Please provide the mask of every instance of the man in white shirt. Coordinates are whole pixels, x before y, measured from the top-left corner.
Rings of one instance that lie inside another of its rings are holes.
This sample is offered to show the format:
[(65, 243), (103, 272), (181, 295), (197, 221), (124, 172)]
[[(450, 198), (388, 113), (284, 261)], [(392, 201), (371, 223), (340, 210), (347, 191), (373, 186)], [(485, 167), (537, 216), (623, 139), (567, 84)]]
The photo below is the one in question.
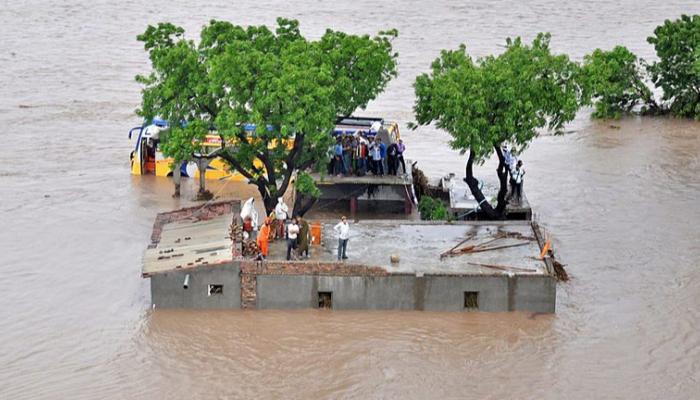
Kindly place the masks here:
[(514, 169), (515, 159), (515, 158), (512, 153), (505, 144), (502, 147), (502, 153), (504, 157), (504, 162), (508, 172), (512, 171)]
[(291, 260), (292, 256), (292, 250), (296, 249), (297, 245), (297, 239), (299, 232), (299, 227), (296, 216), (287, 227), (287, 260)]
[(338, 224), (334, 226), (334, 230), (338, 235), (338, 261), (347, 259), (346, 252), (347, 244), (349, 237), (349, 225), (347, 221), (345, 216), (341, 216), (341, 220)]
[(520, 203), (522, 195), (523, 180), (525, 173), (525, 169), (521, 166), (523, 165), (522, 160), (518, 160), (515, 169), (511, 171), (511, 177), (513, 185), (513, 196), (516, 197), (518, 203)]
[(283, 238), (284, 236), (285, 221), (287, 220), (288, 206), (283, 202), (283, 197), (278, 197), (278, 203), (275, 207), (274, 214), (275, 212), (275, 217), (277, 225), (276, 228), (276, 234), (277, 238)]

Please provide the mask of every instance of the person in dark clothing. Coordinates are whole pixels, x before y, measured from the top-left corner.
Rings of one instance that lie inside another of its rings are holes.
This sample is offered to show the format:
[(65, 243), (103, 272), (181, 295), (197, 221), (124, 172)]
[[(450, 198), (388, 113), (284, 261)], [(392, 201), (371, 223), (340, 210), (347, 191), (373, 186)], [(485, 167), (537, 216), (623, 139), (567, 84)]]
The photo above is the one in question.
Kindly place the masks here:
[(388, 146), (387, 151), (388, 173), (390, 175), (396, 175), (398, 167), (398, 147), (396, 143), (392, 143)]
[(299, 232), (297, 242), (299, 256), (305, 258), (309, 259), (309, 247), (311, 239), (310, 227), (307, 221), (301, 217), (298, 217)]
[(524, 178), (525, 172), (522, 161), (518, 159), (515, 169), (511, 171), (512, 196), (520, 203), (522, 198), (523, 178)]
[(343, 148), (342, 141), (340, 137), (338, 137), (336, 143), (334, 147), (334, 161), (335, 159), (334, 174), (337, 175), (344, 175), (346, 172), (344, 164), (343, 155)]
[(344, 171), (343, 174), (347, 176), (352, 174), (351, 155), (352, 155), (351, 142), (351, 136), (344, 136), (342, 143), (342, 159)]
[(398, 159), (397, 168), (398, 171), (398, 163), (400, 163), (402, 167), (403, 174), (407, 173), (405, 162), (403, 155), (403, 152), (404, 154), (406, 148), (402, 140), (403, 139), (399, 139), (397, 146), (398, 150), (398, 154), (397, 161)]

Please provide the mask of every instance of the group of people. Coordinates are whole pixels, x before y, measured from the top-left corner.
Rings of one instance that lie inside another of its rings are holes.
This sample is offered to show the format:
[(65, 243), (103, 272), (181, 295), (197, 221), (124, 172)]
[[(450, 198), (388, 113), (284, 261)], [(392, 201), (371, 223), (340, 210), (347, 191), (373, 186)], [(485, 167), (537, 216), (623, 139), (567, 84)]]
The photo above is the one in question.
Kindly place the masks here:
[(295, 216), (288, 221), (288, 207), (280, 196), (274, 211), (270, 216), (266, 218), (258, 233), (256, 241), (259, 251), (259, 259), (266, 259), (269, 254), (269, 241), (284, 238), (287, 243), (287, 260), (309, 257), (309, 248), (311, 241), (311, 232), (310, 227), (307, 221), (301, 217)]
[[(253, 201), (249, 200), (244, 207), (247, 213), (243, 216), (243, 224), (244, 238), (254, 238), (258, 248), (258, 260), (265, 260), (269, 254), (269, 244), (272, 240), (284, 238), (287, 246), (286, 260), (309, 259), (309, 250), (312, 239), (310, 224), (300, 216), (294, 216), (288, 220), (289, 211), (288, 207), (280, 196), (274, 211), (265, 220), (257, 233), (257, 237), (254, 237), (256, 228), (252, 217), (256, 217), (251, 210)], [(333, 228), (338, 238), (338, 249), (337, 256), (339, 261), (347, 259), (347, 245), (349, 238), (349, 225), (344, 215), (339, 223)]]
[(387, 174), (392, 175), (398, 175), (400, 165), (404, 174), (407, 172), (403, 154), (406, 148), (401, 139), (394, 143), (385, 144), (377, 135), (370, 139), (364, 132), (360, 131), (352, 135), (339, 135), (336, 139), (336, 143), (329, 150), (332, 154), (331, 161), (328, 166), (328, 175), (347, 176), (352, 175), (363, 176), (369, 173), (380, 176)]
[(519, 203), (521, 202), (522, 196), (523, 181), (525, 173), (522, 160), (516, 160), (516, 158), (505, 144), (502, 147), (502, 151), (510, 179), (509, 180), (511, 189), (509, 198), (514, 199)]

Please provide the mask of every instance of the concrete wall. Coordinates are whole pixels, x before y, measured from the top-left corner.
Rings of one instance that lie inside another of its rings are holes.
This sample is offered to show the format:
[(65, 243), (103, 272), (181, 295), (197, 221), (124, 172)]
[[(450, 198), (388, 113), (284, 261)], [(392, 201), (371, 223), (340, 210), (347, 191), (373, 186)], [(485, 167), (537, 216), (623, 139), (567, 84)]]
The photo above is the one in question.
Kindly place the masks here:
[(556, 289), (556, 282), (552, 277), (542, 276), (529, 276), (509, 277), (504, 275), (484, 276), (450, 276), (428, 275), (417, 277), (412, 275), (370, 276), (325, 276), (303, 275), (257, 275), (257, 309), (279, 309), (318, 308), (318, 292), (332, 292), (333, 309), (409, 310), (452, 311), (477, 311), (464, 308), (465, 292), (478, 292), (478, 311), (494, 312), (522, 311), (550, 313), (555, 311)]
[[(239, 309), (241, 305), (240, 284), (240, 270), (238, 265), (234, 263), (221, 266), (211, 267), (204, 267), (183, 271), (182, 270), (156, 274), (151, 277), (151, 296), (152, 304), (157, 308), (182, 308), (221, 309), (232, 308)], [(208, 291), (209, 284), (223, 285), (223, 293), (209, 296)], [(188, 290), (183, 288), (183, 283), (187, 274), (190, 275)]]
[[(250, 289), (256, 298), (253, 307), (260, 309), (285, 309), (318, 308), (318, 292), (332, 292), (332, 309), (459, 311), (477, 311), (473, 309), (464, 309), (465, 292), (478, 292), (478, 311), (491, 312), (518, 311), (549, 313), (555, 312), (556, 290), (556, 280), (550, 276), (521, 276), (493, 275), (487, 276), (431, 275), (419, 276), (400, 274), (379, 276), (367, 275), (338, 276), (313, 274), (290, 274), (277, 272), (257, 275)], [(152, 275), (151, 280), (152, 303), (157, 308), (241, 309), (241, 276), (239, 264), (235, 263), (214, 267), (202, 267), (185, 271), (181, 270)], [(224, 285), (222, 294), (209, 296), (208, 289), (209, 284)], [(188, 290), (183, 288), (183, 282), (189, 272), (190, 277)]]
[(508, 276), (435, 276), (425, 275), (425, 281), (424, 302), (423, 309), (434, 311), (464, 311), (464, 292), (478, 292), (478, 310), (494, 312), (508, 311)]
[(512, 279), (511, 286), (515, 286), (512, 310), (517, 311), (525, 311), (547, 313), (554, 313), (556, 306), (556, 281), (553, 277), (547, 276), (517, 276)]
[(318, 292), (332, 292), (333, 309), (412, 310), (415, 306), (414, 291), (415, 277), (399, 275), (381, 277), (371, 276), (320, 276), (298, 275), (258, 275), (257, 280), (257, 308), (264, 309), (318, 308)]

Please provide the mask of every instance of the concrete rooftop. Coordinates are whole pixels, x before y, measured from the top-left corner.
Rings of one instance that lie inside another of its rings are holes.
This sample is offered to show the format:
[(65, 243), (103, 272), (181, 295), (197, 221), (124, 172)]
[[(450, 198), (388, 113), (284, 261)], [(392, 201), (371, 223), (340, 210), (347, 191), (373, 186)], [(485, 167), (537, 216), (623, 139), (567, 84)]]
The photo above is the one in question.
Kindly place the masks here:
[[(484, 274), (531, 274), (542, 275), (548, 273), (544, 262), (538, 259), (540, 248), (534, 237), (534, 230), (528, 221), (488, 222), (457, 222), (450, 224), (439, 224), (416, 221), (367, 221), (351, 223), (347, 254), (349, 263), (381, 267), (391, 272), (425, 273)], [(332, 229), (335, 223), (322, 223), (322, 246), (311, 246), (311, 261), (337, 261), (337, 238)], [(472, 238), (459, 247), (482, 244), (486, 247), (507, 246), (515, 244), (523, 244), (519, 246), (452, 256), (441, 259), (440, 255), (455, 246), (468, 236)], [(285, 258), (286, 246), (283, 241), (277, 241), (271, 245), (270, 260), (281, 260)], [(400, 259), (399, 263), (391, 264), (390, 255), (398, 255)], [(504, 268), (487, 267), (475, 264), (487, 264)], [(501, 237), (507, 234), (515, 237)]]
[(206, 220), (184, 220), (173, 222), (163, 225), (160, 240), (156, 246), (146, 250), (143, 259), (143, 276), (175, 269), (190, 268), (201, 265), (213, 265), (232, 261), (232, 242), (228, 235), (233, 216), (232, 212)]

